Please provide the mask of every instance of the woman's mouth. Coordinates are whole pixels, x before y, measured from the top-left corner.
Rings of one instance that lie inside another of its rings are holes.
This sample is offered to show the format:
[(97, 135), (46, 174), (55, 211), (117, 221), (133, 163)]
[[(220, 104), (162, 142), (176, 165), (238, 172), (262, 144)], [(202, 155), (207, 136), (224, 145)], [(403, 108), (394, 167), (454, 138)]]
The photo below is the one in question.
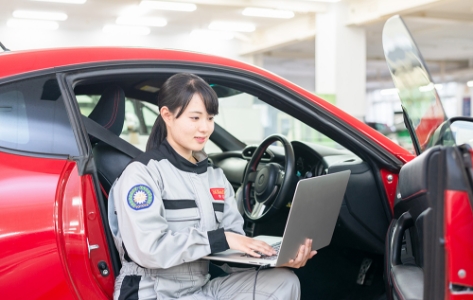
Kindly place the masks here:
[(195, 137), (195, 140), (199, 143), (204, 143), (206, 140), (206, 138), (204, 137)]

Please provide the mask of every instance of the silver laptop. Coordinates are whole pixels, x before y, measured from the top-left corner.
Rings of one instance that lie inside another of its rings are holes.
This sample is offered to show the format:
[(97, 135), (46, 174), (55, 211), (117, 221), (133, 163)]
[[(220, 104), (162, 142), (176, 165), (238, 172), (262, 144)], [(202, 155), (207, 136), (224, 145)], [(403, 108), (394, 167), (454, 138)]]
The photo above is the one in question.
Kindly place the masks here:
[(308, 238), (313, 240), (312, 246), (312, 250), (317, 250), (326, 246), (330, 243), (344, 196), (351, 171), (347, 170), (339, 172), (321, 176), (300, 180), (297, 184), (283, 237), (267, 236), (257, 236), (255, 239), (263, 240), (278, 251), (278, 255), (269, 257), (259, 258), (255, 258), (238, 251), (233, 250), (229, 250), (204, 257), (203, 259), (259, 265), (269, 265), (273, 267), (282, 265), (296, 257), (299, 248), (305, 241)]

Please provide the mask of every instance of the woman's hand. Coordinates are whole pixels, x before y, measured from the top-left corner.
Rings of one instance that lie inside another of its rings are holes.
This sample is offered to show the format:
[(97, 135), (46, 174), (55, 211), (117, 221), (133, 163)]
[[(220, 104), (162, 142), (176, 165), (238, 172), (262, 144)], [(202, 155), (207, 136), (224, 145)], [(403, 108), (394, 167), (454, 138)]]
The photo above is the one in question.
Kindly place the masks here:
[(283, 265), (281, 265), (281, 267), (285, 267), (298, 268), (305, 266), (308, 260), (312, 258), (317, 252), (318, 251), (311, 251), (312, 247), (312, 240), (310, 239), (306, 239), (305, 244), (300, 246), (298, 253), (295, 259), (291, 259), (290, 261)]
[(229, 245), (230, 249), (237, 250), (245, 253), (251, 256), (256, 257), (261, 257), (260, 253), (269, 256), (276, 255), (276, 251), (269, 245), (265, 242), (248, 237), (238, 234), (230, 232), (225, 232), (226, 240)]

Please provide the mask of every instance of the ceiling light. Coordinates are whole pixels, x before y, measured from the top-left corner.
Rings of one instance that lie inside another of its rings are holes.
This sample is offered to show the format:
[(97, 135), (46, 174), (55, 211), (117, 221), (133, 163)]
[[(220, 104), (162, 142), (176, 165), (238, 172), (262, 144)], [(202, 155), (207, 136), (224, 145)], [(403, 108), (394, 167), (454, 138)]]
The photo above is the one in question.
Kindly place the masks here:
[(13, 13), (13, 17), (18, 18), (33, 19), (48, 20), (59, 21), (63, 21), (67, 19), (68, 18), (67, 14), (58, 12), (49, 12), (35, 11), (15, 10)]
[(140, 26), (132, 26), (112, 25), (105, 25), (103, 28), (103, 32), (110, 34), (120, 34), (141, 35), (147, 35), (150, 33), (150, 29), (148, 27)]
[(468, 87), (473, 87), (473, 81), (468, 81), (467, 84)]
[(421, 86), (419, 87), (419, 91), (423, 92), (427, 92), (431, 91), (435, 88), (436, 90), (440, 90), (444, 87), (443, 86), (442, 84), (437, 84), (429, 83), (429, 84), (425, 86)]
[(219, 31), (205, 30), (197, 29), (192, 31), (190, 35), (194, 38), (207, 39), (209, 39), (230, 40), (234, 38), (234, 34), (231, 32), (223, 31)]
[(394, 95), (398, 94), (398, 91), (400, 91), (396, 88), (393, 88), (389, 89), (384, 89), (380, 90), (380, 94), (383, 95)]
[(342, 0), (305, 0), (303, 1), (318, 2), (325, 2), (334, 3), (339, 2)]
[(167, 21), (166, 20), (162, 18), (140, 17), (134, 17), (122, 16), (117, 18), (116, 22), (117, 24), (128, 25), (144, 26), (159, 27), (163, 27), (167, 25)]
[(48, 30), (55, 30), (59, 28), (59, 24), (58, 23), (54, 21), (34, 20), (25, 20), (15, 19), (11, 19), (7, 21), (7, 26), (13, 28), (31, 29)]
[(250, 23), (236, 22), (231, 22), (215, 21), (210, 23), (209, 28), (209, 29), (214, 30), (232, 31), (243, 32), (251, 32), (255, 31), (255, 25), (254, 25)]
[(127, 8), (122, 11), (121, 10), (120, 16), (140, 16), (148, 12), (150, 10), (136, 5), (133, 6), (127, 7)]
[(83, 4), (88, 0), (31, 0), (31, 1), (48, 2), (60, 3), (77, 4)]
[(243, 10), (242, 14), (246, 16), (266, 17), (269, 18), (281, 18), (286, 19), (293, 18), (294, 16), (294, 12), (292, 11), (286, 10), (270, 9), (262, 8), (248, 7)]
[(140, 7), (148, 9), (168, 10), (177, 11), (184, 11), (188, 12), (195, 11), (197, 7), (196, 5), (192, 3), (174, 2), (156, 1), (144, 0), (140, 3)]

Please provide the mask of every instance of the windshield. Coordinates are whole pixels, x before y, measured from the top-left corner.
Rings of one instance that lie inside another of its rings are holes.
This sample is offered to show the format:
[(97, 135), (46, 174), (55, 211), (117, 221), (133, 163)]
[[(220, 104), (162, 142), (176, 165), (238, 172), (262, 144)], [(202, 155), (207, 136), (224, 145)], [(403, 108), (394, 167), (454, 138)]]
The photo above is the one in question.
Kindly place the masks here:
[(425, 63), (420, 53), (404, 23), (398, 15), (388, 20), (385, 25), (383, 31), (383, 46), (386, 59), (395, 85), (398, 91), (405, 117), (406, 125), (411, 132), (411, 137), (417, 154), (421, 153), (431, 146), (441, 143), (442, 140), (453, 140), (445, 135), (451, 135), (450, 130), (443, 130), (439, 135), (438, 130), (443, 123), (447, 127), (449, 126), (445, 122), (447, 118), (434, 84), (428, 71)]

